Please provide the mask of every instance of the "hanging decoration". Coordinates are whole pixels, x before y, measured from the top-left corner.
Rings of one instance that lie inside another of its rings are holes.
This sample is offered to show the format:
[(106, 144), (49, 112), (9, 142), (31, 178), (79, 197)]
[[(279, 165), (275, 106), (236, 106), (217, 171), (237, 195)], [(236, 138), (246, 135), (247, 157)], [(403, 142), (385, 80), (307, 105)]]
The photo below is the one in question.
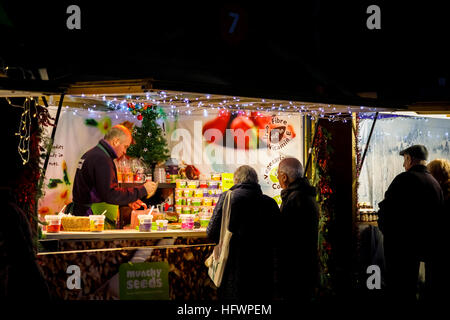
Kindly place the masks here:
[[(26, 98), (24, 102), (23, 108), (24, 110), (21, 115), (18, 132), (16, 132), (16, 136), (19, 136), (18, 152), (22, 160), (22, 164), (24, 165), (28, 163), (30, 156), (30, 146), (31, 124), (31, 110), (32, 102), (34, 102), (33, 98)], [(36, 113), (34, 113), (33, 117), (36, 117)]]
[(331, 294), (332, 282), (330, 267), (333, 252), (329, 237), (329, 227), (332, 222), (334, 209), (333, 198), (334, 193), (332, 188), (330, 175), (328, 171), (328, 166), (331, 160), (331, 156), (334, 150), (330, 147), (331, 134), (326, 131), (322, 126), (318, 126), (316, 139), (313, 143), (313, 153), (315, 160), (313, 163), (313, 172), (312, 185), (318, 186), (317, 200), (320, 212), (318, 230), (318, 245), (320, 276), (320, 286), (319, 290), (321, 295)]
[[(42, 183), (38, 183), (42, 174), (42, 163), (50, 143), (49, 139), (44, 138), (44, 128), (47, 126), (53, 126), (51, 120), (55, 120), (50, 115), (46, 108), (37, 104), (35, 100), (28, 98), (24, 104), (24, 111), (20, 120), (22, 125), (20, 135), (21, 143), (18, 150), (25, 150), (25, 152), (21, 152), (22, 160), (24, 160), (22, 174), (18, 176), (15, 185), (14, 192), (18, 206), (26, 213), (31, 225), (31, 228), (36, 247), (38, 238), (37, 229), (37, 225), (38, 221), (37, 216), (37, 207), (38, 201), (43, 195)], [(26, 128), (26, 134), (22, 129), (25, 124)], [(32, 109), (34, 109), (34, 113), (29, 116)], [(28, 139), (24, 138), (25, 135)], [(25, 144), (22, 140), (25, 140)]]

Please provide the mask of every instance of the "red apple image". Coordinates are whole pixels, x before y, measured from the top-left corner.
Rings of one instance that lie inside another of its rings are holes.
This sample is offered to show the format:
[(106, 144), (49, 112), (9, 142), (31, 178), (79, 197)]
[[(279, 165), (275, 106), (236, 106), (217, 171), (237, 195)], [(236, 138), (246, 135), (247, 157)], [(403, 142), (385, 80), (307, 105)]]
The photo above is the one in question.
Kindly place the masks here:
[(257, 143), (257, 139), (258, 133), (257, 128), (252, 120), (248, 116), (240, 115), (231, 122), (230, 129), (234, 130), (234, 142), (237, 148), (243, 148), (242, 143), (238, 136), (247, 134), (247, 130), (250, 130), (250, 135), (245, 137), (245, 149), (247, 150), (251, 147), (256, 148)]
[[(204, 135), (207, 130), (211, 129), (215, 129), (219, 130), (224, 138), (226, 130), (227, 129), (227, 125), (230, 119), (231, 113), (227, 110), (221, 110), (216, 118), (209, 121), (204, 124), (202, 130), (202, 135)], [(217, 144), (217, 141), (213, 141), (216, 139), (215, 138), (214, 136), (206, 140), (209, 143), (216, 142)]]

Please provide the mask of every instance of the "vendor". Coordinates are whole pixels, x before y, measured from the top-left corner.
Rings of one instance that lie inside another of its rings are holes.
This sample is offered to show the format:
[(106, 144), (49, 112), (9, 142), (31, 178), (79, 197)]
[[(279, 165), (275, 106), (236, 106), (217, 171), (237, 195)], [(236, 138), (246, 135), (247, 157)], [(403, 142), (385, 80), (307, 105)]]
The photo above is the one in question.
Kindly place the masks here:
[(73, 188), (73, 214), (77, 216), (86, 216), (92, 214), (101, 214), (106, 211), (105, 225), (110, 228), (114, 228), (118, 212), (118, 205), (127, 205), (136, 210), (142, 206), (146, 207), (145, 203), (139, 199), (148, 198), (154, 195), (157, 189), (157, 183), (150, 181), (145, 182), (142, 186), (130, 188), (119, 188), (117, 177), (116, 168), (113, 160), (124, 155), (132, 141), (132, 136), (129, 130), (123, 125), (116, 125), (110, 129), (103, 139), (96, 146), (85, 153), (80, 159), (75, 176)]

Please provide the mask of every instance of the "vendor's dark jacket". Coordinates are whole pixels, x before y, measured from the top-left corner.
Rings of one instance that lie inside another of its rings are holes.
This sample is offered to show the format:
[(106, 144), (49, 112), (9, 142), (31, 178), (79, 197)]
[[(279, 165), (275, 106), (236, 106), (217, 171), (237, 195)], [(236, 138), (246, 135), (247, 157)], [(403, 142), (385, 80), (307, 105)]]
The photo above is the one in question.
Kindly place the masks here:
[[(232, 186), (231, 211), (229, 230), (233, 233), (230, 243), (229, 256), (221, 285), (218, 292), (221, 299), (246, 300), (272, 300), (274, 281), (274, 254), (273, 250), (275, 239), (270, 235), (270, 231), (277, 227), (277, 220), (279, 220), (279, 209), (275, 200), (263, 194), (258, 184), (245, 183)], [(223, 203), (226, 192), (220, 196), (207, 230), (208, 237), (218, 243), (220, 236)]]
[(281, 270), (280, 273), (282, 285), (282, 294), (286, 300), (294, 299), (301, 302), (311, 298), (318, 283), (318, 220), (319, 212), (317, 203), (315, 199), (316, 195), (316, 191), (314, 187), (310, 185), (306, 178), (301, 178), (290, 183), (288, 187), (281, 191), (282, 204), (280, 208), (282, 219), (285, 227), (282, 234), (280, 235), (279, 248)]
[(115, 163), (113, 161), (117, 156), (114, 151), (106, 141), (102, 139), (98, 142), (107, 152), (106, 154), (98, 145), (86, 152), (80, 159), (75, 176), (73, 190), (74, 214), (79, 216), (88, 215), (91, 210), (85, 206), (92, 203), (103, 202), (118, 205), (126, 205), (146, 196), (147, 192), (144, 186), (129, 188), (119, 188), (118, 183)]
[(437, 241), (436, 237), (439, 233), (437, 228), (442, 220), (444, 203), (442, 190), (439, 184), (423, 165), (415, 165), (407, 171), (396, 176), (386, 191), (384, 200), (379, 205), (380, 209), (378, 213), (379, 216), (378, 225), (384, 236), (384, 245), (386, 258), (404, 255), (415, 256), (422, 260), (429, 258), (433, 248), (436, 247)]

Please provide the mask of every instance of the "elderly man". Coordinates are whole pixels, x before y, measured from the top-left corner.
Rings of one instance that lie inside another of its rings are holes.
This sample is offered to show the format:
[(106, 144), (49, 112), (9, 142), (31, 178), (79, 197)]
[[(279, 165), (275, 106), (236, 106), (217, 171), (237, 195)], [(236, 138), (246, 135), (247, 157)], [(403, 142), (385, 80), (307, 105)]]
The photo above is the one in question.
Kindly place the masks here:
[(137, 209), (142, 206), (146, 206), (140, 199), (154, 195), (157, 189), (157, 184), (148, 180), (143, 186), (131, 188), (119, 188), (117, 178), (116, 168), (113, 160), (120, 157), (125, 154), (132, 140), (132, 136), (129, 130), (122, 125), (113, 126), (101, 141), (96, 146), (85, 153), (81, 158), (79, 162), (74, 181), (73, 191), (74, 215), (82, 216), (92, 214), (100, 214), (106, 209), (106, 223), (109, 228), (114, 228), (118, 210), (118, 205), (128, 205), (134, 209)]
[[(426, 269), (430, 266), (433, 259), (433, 248), (438, 244), (435, 237), (438, 232), (434, 232), (439, 224), (443, 205), (443, 194), (439, 184), (427, 170), (426, 163), (428, 152), (424, 145), (414, 145), (400, 152), (404, 159), (403, 167), (406, 171), (396, 176), (386, 191), (384, 200), (379, 203), (380, 210), (378, 223), (384, 237), (384, 244), (386, 268), (386, 289), (390, 294), (390, 298), (407, 302), (416, 300), (416, 292), (420, 261), (425, 261)], [(428, 282), (432, 276), (428, 268), (425, 281)]]
[(318, 255), (317, 251), (318, 231), (318, 207), (315, 199), (316, 191), (303, 176), (303, 167), (299, 160), (292, 158), (285, 158), (280, 163), (278, 169), (278, 179), (282, 189), (281, 194), (282, 201), (281, 208), (281, 215), (287, 229), (283, 230), (283, 234), (280, 245), (280, 262), (281, 290), (286, 300), (292, 300), (308, 302), (313, 296), (318, 283)]

